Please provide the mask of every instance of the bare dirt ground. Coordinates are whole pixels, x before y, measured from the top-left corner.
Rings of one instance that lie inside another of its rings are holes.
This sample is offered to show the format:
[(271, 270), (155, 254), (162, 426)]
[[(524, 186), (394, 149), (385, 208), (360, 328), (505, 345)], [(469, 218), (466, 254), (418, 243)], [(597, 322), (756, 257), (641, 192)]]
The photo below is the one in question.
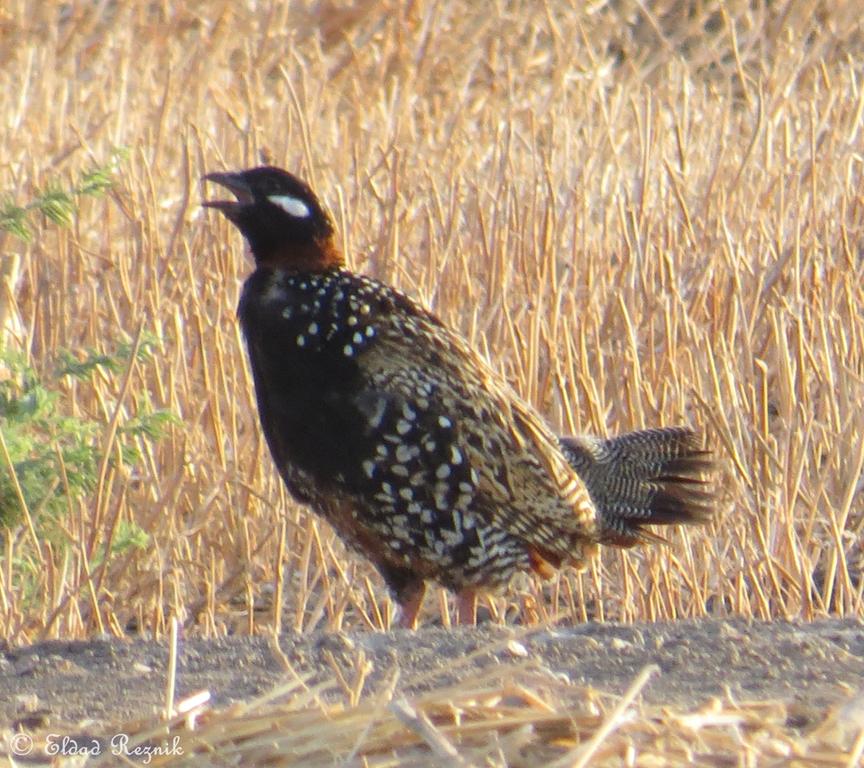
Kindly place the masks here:
[[(363, 686), (364, 695), (380, 689), (399, 667), (401, 691), (410, 695), (522, 656), (573, 682), (620, 694), (646, 664), (656, 664), (660, 670), (645, 691), (646, 702), (692, 708), (726, 693), (742, 701), (780, 699), (788, 703), (803, 727), (818, 710), (845, 699), (864, 686), (864, 624), (850, 620), (830, 620), (808, 623), (701, 620), (629, 626), (590, 623), (576, 628), (524, 631), (489, 626), (451, 630), (429, 628), (414, 632), (290, 635), (280, 637), (281, 658), (268, 638), (231, 637), (215, 640), (181, 639), (177, 676), (177, 697), (202, 689), (210, 690), (216, 707), (248, 699), (268, 691), (294, 674), (311, 674), (308, 685), (342, 674), (348, 682), (364, 664), (370, 672)], [(49, 642), (0, 654), (0, 720), (6, 728), (43, 730), (47, 728), (99, 734), (99, 730), (155, 714), (164, 703), (168, 658), (167, 644), (149, 641), (98, 640), (89, 642)]]

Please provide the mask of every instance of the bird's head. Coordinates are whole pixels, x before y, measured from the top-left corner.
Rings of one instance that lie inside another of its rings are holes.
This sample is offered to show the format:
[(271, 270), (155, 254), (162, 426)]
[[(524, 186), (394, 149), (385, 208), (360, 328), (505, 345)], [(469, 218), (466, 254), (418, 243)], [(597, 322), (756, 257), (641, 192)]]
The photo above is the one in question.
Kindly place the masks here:
[(220, 210), (241, 232), (248, 243), (257, 264), (280, 267), (298, 271), (316, 271), (340, 265), (344, 259), (336, 246), (332, 221), (309, 186), (292, 174), (275, 167), (263, 166), (239, 172), (221, 172), (207, 174), (204, 179), (221, 185), (234, 194), (236, 200), (222, 200), (204, 201), (204, 206)]

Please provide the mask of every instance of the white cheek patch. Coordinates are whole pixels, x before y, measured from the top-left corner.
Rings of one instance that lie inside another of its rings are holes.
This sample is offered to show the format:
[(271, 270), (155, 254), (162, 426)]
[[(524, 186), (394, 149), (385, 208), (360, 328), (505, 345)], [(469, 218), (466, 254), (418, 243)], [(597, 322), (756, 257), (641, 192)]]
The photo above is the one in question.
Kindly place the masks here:
[(290, 215), (297, 218), (307, 218), (312, 214), (309, 208), (301, 199), (287, 195), (275, 195), (267, 197), (269, 201), (283, 210)]

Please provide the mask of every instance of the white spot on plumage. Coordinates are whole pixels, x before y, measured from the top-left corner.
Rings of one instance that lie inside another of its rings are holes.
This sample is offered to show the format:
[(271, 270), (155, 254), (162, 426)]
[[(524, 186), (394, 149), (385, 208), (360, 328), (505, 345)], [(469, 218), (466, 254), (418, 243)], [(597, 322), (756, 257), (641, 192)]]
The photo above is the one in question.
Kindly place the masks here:
[(371, 479), (373, 477), (375, 470), (375, 463), (369, 460), (365, 460), (362, 464), (363, 470), (367, 477)]
[(412, 427), (410, 422), (404, 419), (400, 419), (397, 423), (396, 428), (398, 435), (404, 435), (411, 431)]
[(435, 475), (440, 480), (444, 480), (450, 476), (451, 472), (449, 465), (443, 464), (437, 468)]
[(363, 342), (363, 336), (360, 332), (356, 332), (353, 337), (353, 339), (352, 339), (355, 344), (359, 344)]
[(448, 428), (452, 426), (450, 419), (445, 416), (440, 416), (438, 420), (439, 425), (443, 428)]
[(290, 215), (296, 218), (308, 218), (311, 214), (309, 207), (301, 199), (288, 195), (273, 195), (268, 197), (269, 201)]
[(263, 302), (284, 302), (287, 298), (280, 279), (281, 273), (277, 273), (273, 278), (263, 296)]
[(346, 321), (348, 326), (352, 327), (357, 325), (358, 321), (357, 317), (353, 315), (349, 315)]
[(301, 334), (299, 335), (298, 335), (296, 339), (296, 343), (298, 347), (304, 347), (305, 345), (305, 337)]
[(457, 466), (461, 464), (463, 459), (462, 455), (459, 449), (455, 446), (451, 446), (451, 463)]
[(319, 328), (317, 323), (315, 322), (311, 322), (308, 327), (307, 330), (310, 335), (314, 335), (318, 333)]
[[(386, 401), (382, 398), (360, 398), (358, 405), (367, 418), (369, 426), (376, 431), (381, 425), (386, 408)], [(372, 399), (371, 404), (368, 400)], [(382, 447), (379, 446), (379, 452)]]
[(407, 501), (411, 501), (413, 498), (413, 490), (409, 487), (404, 487), (400, 489), (399, 494), (401, 498)]
[(343, 349), (343, 352), (346, 357), (350, 357), (354, 355), (354, 351), (353, 347), (349, 344), (350, 345), (345, 345)]

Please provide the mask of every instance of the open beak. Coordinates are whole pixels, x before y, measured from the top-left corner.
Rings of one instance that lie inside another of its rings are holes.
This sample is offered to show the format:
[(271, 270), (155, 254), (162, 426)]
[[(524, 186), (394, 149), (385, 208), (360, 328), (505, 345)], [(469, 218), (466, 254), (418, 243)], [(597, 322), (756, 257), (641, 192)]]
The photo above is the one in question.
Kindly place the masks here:
[(221, 200), (207, 200), (203, 201), (203, 206), (214, 208), (221, 211), (230, 218), (232, 213), (239, 211), (244, 205), (254, 202), (254, 197), (248, 184), (241, 173), (217, 173), (206, 174), (202, 179), (216, 183), (226, 188), (235, 195), (237, 201)]

